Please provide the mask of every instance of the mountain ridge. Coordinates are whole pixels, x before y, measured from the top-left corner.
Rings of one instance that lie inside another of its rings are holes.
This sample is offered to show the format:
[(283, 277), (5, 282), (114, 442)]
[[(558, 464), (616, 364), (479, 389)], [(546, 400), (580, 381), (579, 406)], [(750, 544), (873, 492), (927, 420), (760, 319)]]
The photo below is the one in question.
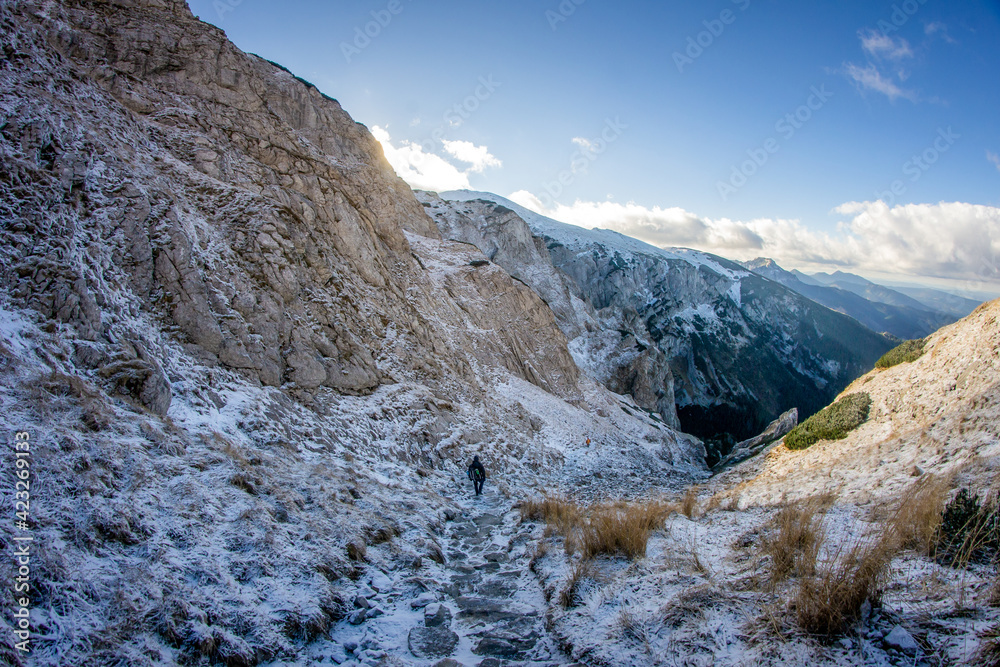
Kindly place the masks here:
[[(838, 278), (830, 277), (826, 284), (820, 278), (810, 277), (805, 281), (795, 272), (786, 271), (771, 258), (758, 258), (740, 264), (744, 267), (785, 286), (820, 304), (851, 317), (873, 331), (886, 332), (900, 339), (923, 338), (942, 326), (954, 322), (956, 318), (947, 314), (937, 312), (902, 294), (892, 298), (893, 291), (859, 277), (855, 280), (841, 280), (843, 285), (838, 284)], [(893, 300), (897, 303), (869, 300), (864, 294), (878, 293), (882, 299)]]

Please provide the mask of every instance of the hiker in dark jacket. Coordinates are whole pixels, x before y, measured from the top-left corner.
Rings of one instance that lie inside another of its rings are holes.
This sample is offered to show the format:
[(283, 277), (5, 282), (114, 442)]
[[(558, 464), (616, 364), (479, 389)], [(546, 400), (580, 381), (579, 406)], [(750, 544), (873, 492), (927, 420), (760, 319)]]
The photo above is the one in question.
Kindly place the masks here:
[(476, 493), (477, 496), (481, 494), (484, 482), (486, 478), (486, 471), (477, 454), (469, 467), (468, 472), (469, 478), (473, 480)]

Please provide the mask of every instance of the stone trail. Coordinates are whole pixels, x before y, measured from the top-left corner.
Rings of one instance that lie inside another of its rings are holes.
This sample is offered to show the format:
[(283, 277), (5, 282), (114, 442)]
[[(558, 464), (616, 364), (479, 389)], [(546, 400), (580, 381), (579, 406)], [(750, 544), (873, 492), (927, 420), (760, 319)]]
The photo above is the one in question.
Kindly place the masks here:
[(463, 513), (448, 525), (441, 545), (446, 562), (423, 567), (416, 576), (375, 572), (362, 579), (367, 585), (356, 601), (357, 611), (331, 634), (334, 648), (313, 656), (344, 665), (412, 664), (439, 667), (497, 667), (516, 666), (546, 667), (571, 664), (545, 626), (547, 604), (537, 579), (527, 568), (534, 549), (533, 525), (520, 525), (519, 516), (509, 500), (490, 490), (482, 496), (457, 500)]

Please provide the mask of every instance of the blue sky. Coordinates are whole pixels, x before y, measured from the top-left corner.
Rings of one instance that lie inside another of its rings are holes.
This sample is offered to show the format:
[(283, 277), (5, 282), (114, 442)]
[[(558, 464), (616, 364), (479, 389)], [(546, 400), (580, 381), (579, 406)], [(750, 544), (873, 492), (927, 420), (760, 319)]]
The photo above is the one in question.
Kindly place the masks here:
[(417, 187), (440, 190), (463, 187), (494, 192), (571, 223), (614, 228), (657, 244), (698, 247), (737, 259), (769, 254), (790, 268), (851, 270), (870, 276), (950, 281), (958, 289), (1000, 289), (1000, 1), (942, 0), (803, 2), (780, 0), (727, 0), (676, 2), (421, 0), (318, 1), (192, 0), (193, 13), (223, 28), (239, 47), (280, 63), (340, 101), (354, 118), (372, 128), (398, 173)]

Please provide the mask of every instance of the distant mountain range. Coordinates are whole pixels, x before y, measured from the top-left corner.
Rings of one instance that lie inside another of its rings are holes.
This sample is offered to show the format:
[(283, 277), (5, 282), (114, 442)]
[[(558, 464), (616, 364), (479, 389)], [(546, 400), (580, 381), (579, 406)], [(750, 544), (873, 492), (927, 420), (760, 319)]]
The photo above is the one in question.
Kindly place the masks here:
[[(838, 271), (832, 274), (819, 273), (806, 276), (817, 284), (836, 287), (858, 294), (869, 300), (893, 305), (909, 306), (954, 315), (956, 319), (965, 318), (983, 302), (934, 289), (923, 287), (895, 287), (891, 288), (877, 284), (858, 275)], [(800, 279), (807, 274), (793, 271)]]
[(779, 283), (818, 303), (855, 319), (874, 331), (887, 333), (901, 339), (923, 338), (944, 326), (952, 323), (972, 312), (980, 303), (937, 290), (916, 288), (908, 289), (908, 293), (880, 285), (857, 275), (838, 271), (832, 274), (820, 273), (811, 275), (796, 271), (787, 271), (770, 258), (758, 258), (741, 265), (757, 274)]

